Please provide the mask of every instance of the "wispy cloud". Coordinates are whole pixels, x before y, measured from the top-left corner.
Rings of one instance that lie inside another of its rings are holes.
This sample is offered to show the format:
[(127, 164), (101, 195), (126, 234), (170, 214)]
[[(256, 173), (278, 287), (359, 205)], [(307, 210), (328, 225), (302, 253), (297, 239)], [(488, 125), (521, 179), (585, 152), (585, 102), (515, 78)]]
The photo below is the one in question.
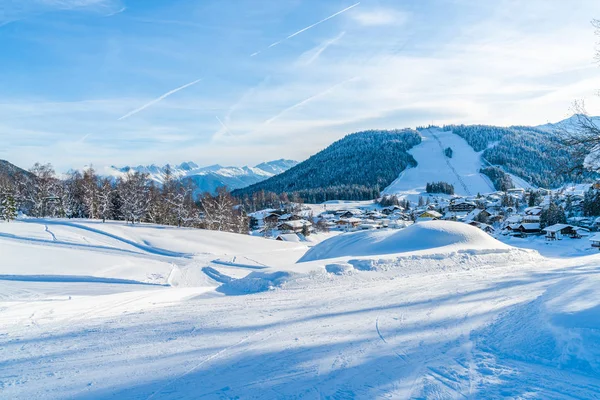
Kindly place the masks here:
[(126, 11), (126, 7), (122, 7), (122, 8), (116, 11), (110, 13), (104, 16), (106, 17), (110, 17), (121, 13), (125, 11)]
[(186, 84), (170, 91), (151, 101), (145, 104), (140, 107), (135, 109), (117, 119), (119, 120), (123, 120), (133, 115), (138, 113), (147, 108), (159, 102), (175, 93), (176, 93), (186, 88), (196, 84), (203, 79), (199, 79), (192, 82)]
[(125, 10), (120, 0), (25, 0), (11, 1), (3, 1), (0, 7), (0, 27), (12, 23), (28, 19), (28, 18), (45, 14), (54, 11), (70, 11), (75, 10), (96, 11), (100, 13), (108, 13), (108, 16), (117, 14)]
[(319, 58), (320, 55), (329, 47), (334, 44), (338, 41), (347, 33), (343, 31), (335, 37), (327, 40), (320, 44), (316, 47), (302, 54), (299, 58), (299, 63), (303, 65), (308, 65), (312, 63)]
[(358, 79), (358, 77), (354, 77), (338, 83), (324, 90), (301, 101), (291, 106), (284, 109), (274, 116), (264, 121), (263, 125), (268, 125), (285, 114), (295, 109), (303, 106), (315, 100), (332, 92), (341, 86)]
[[(268, 46), (267, 49), (274, 47), (312, 28), (337, 16), (359, 5), (361, 3), (359, 2), (343, 9), (327, 17), (302, 29), (293, 33), (285, 38), (275, 42)], [(260, 50), (250, 55), (253, 57), (259, 54), (265, 50)]]
[(375, 26), (396, 25), (396, 26), (403, 25), (408, 19), (408, 14), (398, 10), (383, 8), (377, 8), (373, 9), (361, 10), (360, 12), (356, 12), (351, 15), (351, 18), (361, 25), (369, 27)]

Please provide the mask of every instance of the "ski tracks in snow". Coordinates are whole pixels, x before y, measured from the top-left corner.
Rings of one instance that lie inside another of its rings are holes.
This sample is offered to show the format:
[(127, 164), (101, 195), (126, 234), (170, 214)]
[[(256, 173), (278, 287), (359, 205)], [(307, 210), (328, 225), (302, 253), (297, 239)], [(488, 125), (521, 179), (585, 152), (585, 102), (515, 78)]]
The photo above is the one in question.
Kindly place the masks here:
[[(190, 368), (177, 376), (173, 379), (168, 382), (157, 390), (150, 394), (146, 399), (147, 400), (153, 399), (166, 389), (195, 371), (204, 365), (224, 355), (230, 351), (240, 346), (248, 341), (253, 338), (265, 332), (267, 330), (260, 330), (243, 338), (237, 342), (231, 345), (226, 347), (219, 351), (213, 354), (206, 357), (198, 363), (194, 365)], [(280, 330), (275, 332), (271, 332), (265, 339), (277, 334), (282, 330)]]

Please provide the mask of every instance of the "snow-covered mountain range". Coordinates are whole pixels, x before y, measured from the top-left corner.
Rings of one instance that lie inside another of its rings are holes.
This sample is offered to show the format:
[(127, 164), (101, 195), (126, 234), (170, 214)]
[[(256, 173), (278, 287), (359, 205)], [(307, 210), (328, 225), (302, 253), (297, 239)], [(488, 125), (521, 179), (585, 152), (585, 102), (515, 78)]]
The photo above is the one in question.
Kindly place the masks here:
[(178, 165), (171, 165), (159, 166), (154, 164), (145, 166), (141, 165), (134, 167), (127, 166), (123, 167), (112, 166), (107, 169), (106, 175), (118, 178), (130, 172), (138, 172), (147, 173), (150, 179), (158, 184), (162, 184), (165, 176), (165, 172), (169, 167), (174, 178), (184, 181), (190, 181), (194, 183), (196, 193), (210, 192), (214, 192), (218, 187), (225, 186), (229, 189), (233, 189), (242, 188), (269, 178), (275, 175), (285, 171), (297, 164), (294, 160), (280, 159), (259, 164), (253, 167), (245, 166), (241, 167), (214, 165), (202, 167), (193, 162), (185, 162)]

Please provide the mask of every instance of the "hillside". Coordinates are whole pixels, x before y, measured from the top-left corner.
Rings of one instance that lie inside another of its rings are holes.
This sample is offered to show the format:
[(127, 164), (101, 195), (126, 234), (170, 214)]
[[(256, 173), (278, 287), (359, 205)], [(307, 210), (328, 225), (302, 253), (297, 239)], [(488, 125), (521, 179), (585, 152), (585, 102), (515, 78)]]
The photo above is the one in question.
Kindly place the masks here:
[[(419, 129), (422, 139), (421, 143), (409, 151), (416, 161), (417, 165), (404, 171), (392, 184), (385, 189), (384, 194), (399, 194), (407, 197), (412, 201), (416, 201), (418, 196), (424, 194), (427, 182), (446, 182), (452, 185), (456, 194), (469, 195), (492, 192), (495, 188), (488, 178), (479, 172), (484, 166), (480, 156), (465, 140), (451, 132), (437, 128)], [(448, 157), (443, 151), (448, 148), (452, 149), (452, 157)]]
[(367, 131), (350, 134), (303, 162), (283, 173), (274, 177), (240, 190), (235, 190), (233, 194), (240, 197), (263, 191), (279, 193), (296, 194), (308, 202), (319, 202), (334, 199), (356, 200), (376, 198), (381, 189), (389, 185), (404, 169), (417, 165), (414, 159), (407, 151), (421, 142), (421, 137), (416, 130), (405, 129), (388, 131), (382, 130)]
[(571, 160), (572, 154), (561, 144), (561, 136), (565, 126), (572, 126), (571, 118), (554, 124), (548, 124), (541, 127), (527, 127), (523, 126), (505, 127), (500, 127), (481, 125), (473, 125), (445, 126), (442, 130), (451, 132), (463, 138), (475, 151), (480, 152), (484, 163), (500, 167), (505, 171), (518, 177), (535, 186), (550, 188), (556, 188), (568, 182), (577, 182), (582, 179), (591, 178), (593, 174), (588, 174), (582, 178), (566, 172), (575, 160)]
[(167, 168), (169, 168), (173, 177), (184, 182), (190, 182), (194, 184), (196, 194), (207, 192), (213, 193), (219, 187), (225, 186), (230, 189), (236, 189), (245, 187), (264, 180), (283, 172), (297, 164), (297, 161), (281, 159), (262, 163), (254, 167), (224, 167), (219, 164), (205, 167), (200, 167), (193, 162), (185, 162), (179, 165), (172, 166), (168, 165), (162, 166), (153, 165), (132, 167), (128, 166), (122, 167), (111, 166), (106, 173), (111, 176), (116, 177), (125, 176), (129, 171), (147, 173), (152, 181), (160, 185), (162, 184)]
[(29, 172), (18, 167), (5, 160), (0, 160), (0, 188), (4, 181), (10, 185), (14, 184), (19, 177), (25, 177), (28, 179), (34, 179), (34, 175)]

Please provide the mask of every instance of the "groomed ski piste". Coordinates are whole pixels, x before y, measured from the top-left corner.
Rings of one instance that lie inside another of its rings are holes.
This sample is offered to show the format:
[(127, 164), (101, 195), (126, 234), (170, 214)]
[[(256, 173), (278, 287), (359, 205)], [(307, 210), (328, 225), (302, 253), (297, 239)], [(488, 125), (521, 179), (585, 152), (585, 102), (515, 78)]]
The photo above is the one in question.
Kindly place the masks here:
[(545, 251), (556, 244), (528, 241), (528, 249), (515, 248), (518, 241), (503, 243), (464, 223), (436, 221), (418, 223), (404, 229), (345, 233), (319, 242), (318, 235), (308, 245), (219, 232), (140, 224), (80, 220), (28, 219), (0, 224), (0, 399), (121, 399), (414, 398), (541, 398), (546, 399), (599, 398), (600, 386), (600, 254), (588, 250), (566, 255)]
[[(489, 178), (479, 172), (481, 168), (488, 166), (479, 153), (474, 151), (472, 147), (462, 138), (452, 132), (433, 127), (419, 131), (422, 139), (421, 143), (408, 151), (417, 162), (417, 166), (403, 171), (382, 193), (392, 195), (399, 195), (415, 202), (419, 196), (426, 195), (426, 183), (442, 181), (453, 185), (456, 194), (467, 196), (474, 196), (480, 193), (489, 193), (495, 190), (493, 185)], [(528, 183), (512, 174), (511, 177), (516, 187), (531, 187)], [(447, 148), (452, 149), (453, 157), (447, 157), (443, 151)]]

